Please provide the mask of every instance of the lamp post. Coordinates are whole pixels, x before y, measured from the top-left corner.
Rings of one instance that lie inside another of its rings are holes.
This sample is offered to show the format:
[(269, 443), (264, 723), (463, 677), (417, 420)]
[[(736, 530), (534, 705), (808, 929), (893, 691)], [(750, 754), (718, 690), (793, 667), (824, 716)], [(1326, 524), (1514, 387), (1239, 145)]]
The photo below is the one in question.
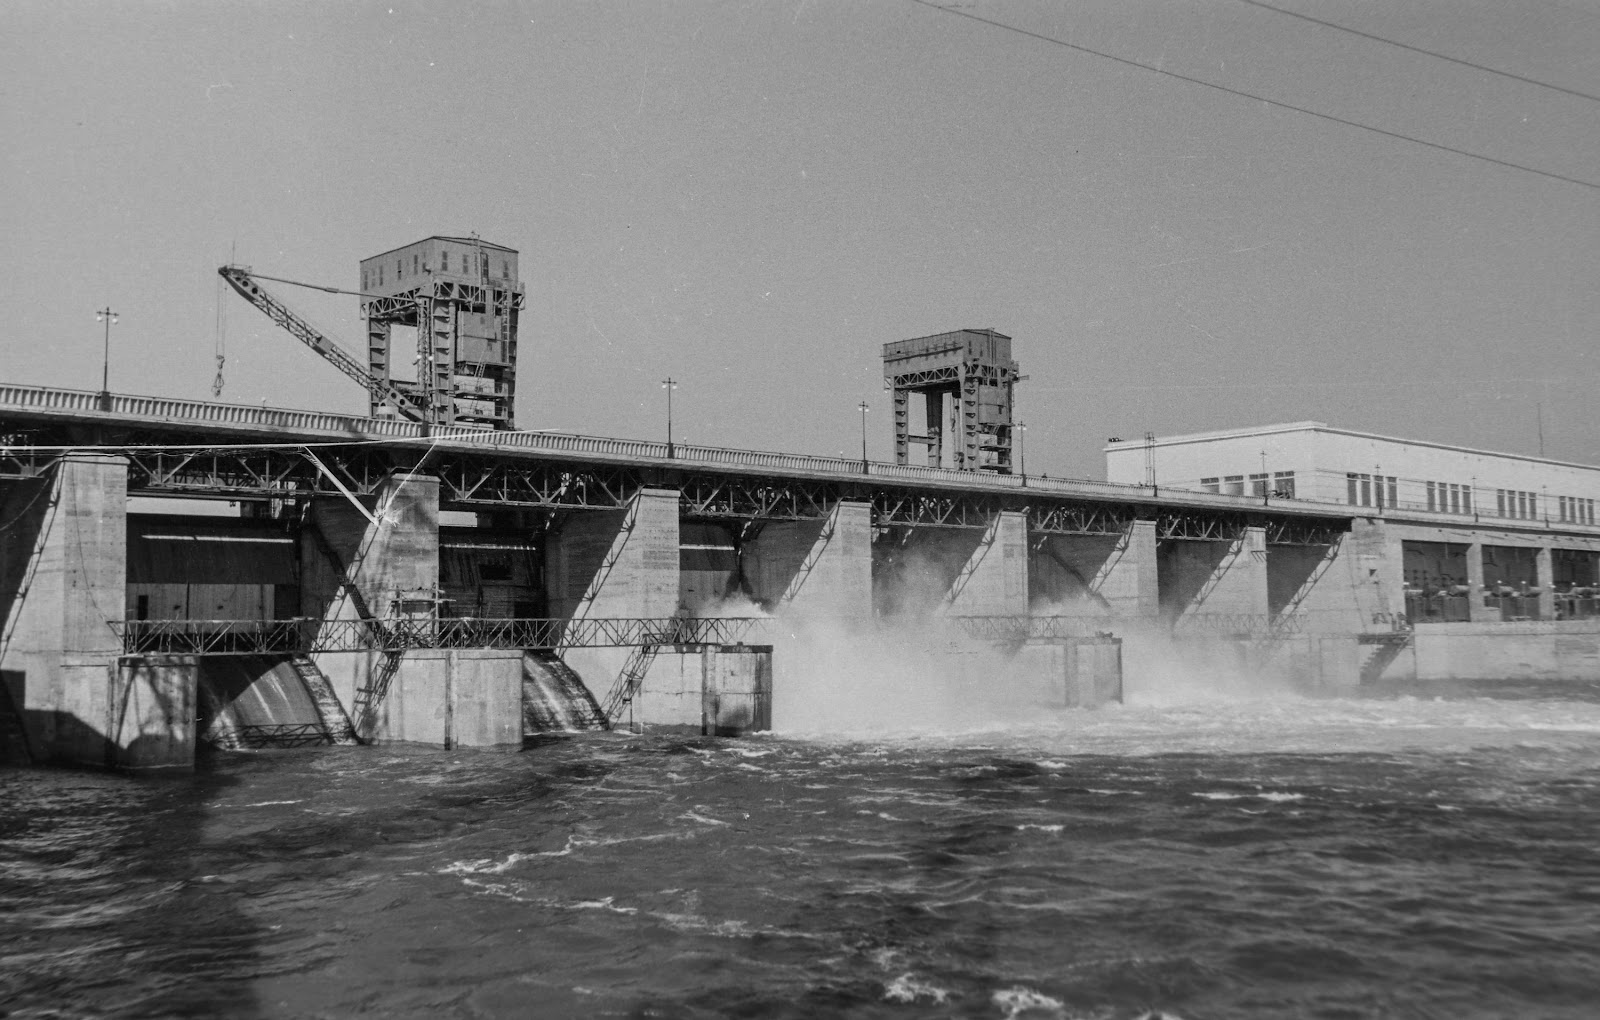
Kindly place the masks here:
[(1260, 455), (1262, 470), (1262, 484), (1263, 506), (1269, 505), (1270, 494), (1271, 490), (1271, 480), (1267, 465), (1267, 454), (1264, 449), (1260, 451)]
[(1015, 426), (1017, 433), (1018, 461), (1018, 469), (1025, 485), (1026, 483), (1025, 440), (1027, 425), (1019, 421)]
[(99, 395), (99, 405), (101, 410), (108, 412), (111, 408), (110, 397), (108, 385), (109, 365), (109, 333), (111, 325), (118, 320), (119, 315), (108, 306), (96, 312), (97, 320), (105, 322), (102, 388)]
[(870, 408), (867, 402), (863, 400), (857, 405), (861, 415), (862, 469), (864, 474), (868, 473), (867, 436), (866, 426), (867, 416)]
[(663, 380), (661, 385), (667, 392), (667, 455), (669, 459), (675, 456), (672, 434), (672, 392), (678, 385), (670, 376)]

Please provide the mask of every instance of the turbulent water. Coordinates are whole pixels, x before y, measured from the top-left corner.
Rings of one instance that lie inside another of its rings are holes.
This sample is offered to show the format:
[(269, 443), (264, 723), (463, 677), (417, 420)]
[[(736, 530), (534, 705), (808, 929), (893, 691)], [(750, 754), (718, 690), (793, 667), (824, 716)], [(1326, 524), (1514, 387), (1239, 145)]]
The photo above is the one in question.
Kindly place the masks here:
[(1153, 1010), (1181, 1018), (1596, 1017), (1600, 1004), (1600, 696), (1592, 689), (1558, 686), (1350, 700), (1295, 699), (1054, 713), (1002, 732), (770, 736), (733, 740), (595, 733), (550, 740), (517, 753), (351, 748), (220, 754), (191, 779), (161, 781), (44, 770), (0, 770), (0, 1009), (13, 1017), (157, 1016), (312, 1017), (1137, 1017)]

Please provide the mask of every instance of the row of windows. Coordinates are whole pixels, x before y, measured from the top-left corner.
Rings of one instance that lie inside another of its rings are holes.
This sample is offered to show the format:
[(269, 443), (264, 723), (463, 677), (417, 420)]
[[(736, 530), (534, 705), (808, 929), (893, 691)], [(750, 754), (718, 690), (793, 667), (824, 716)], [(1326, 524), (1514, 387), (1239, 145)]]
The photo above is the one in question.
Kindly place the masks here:
[[(1200, 479), (1204, 491), (1237, 495), (1246, 495), (1246, 475), (1241, 475), (1208, 477)], [(1277, 498), (1295, 499), (1295, 473), (1290, 470), (1270, 473), (1270, 495)], [(1269, 474), (1264, 472), (1248, 474), (1248, 494), (1258, 496), (1269, 496)]]
[(1386, 506), (1393, 507), (1398, 504), (1398, 476), (1373, 475), (1360, 473), (1347, 473), (1347, 500), (1350, 505), (1382, 507)]
[(1527, 519), (1534, 519), (1538, 517), (1538, 497), (1536, 493), (1526, 491), (1497, 489), (1497, 515), (1504, 518)]
[(1563, 522), (1582, 523), (1592, 525), (1596, 523), (1594, 499), (1560, 496), (1558, 500), (1559, 512), (1559, 520)]
[[(493, 265), (487, 255), (480, 258), (476, 253), (462, 253), (459, 258), (459, 272), (464, 275), (477, 276), (488, 279)], [(363, 291), (370, 286), (383, 286), (385, 281), (384, 266), (378, 263), (375, 272), (363, 270), (361, 284)], [(429, 270), (429, 266), (420, 259), (420, 254), (414, 253), (411, 260), (411, 275), (416, 276)], [(397, 280), (404, 279), (407, 272), (404, 257), (396, 259), (395, 275)], [(450, 273), (450, 251), (444, 250), (440, 257), (440, 272)], [(510, 280), (509, 259), (500, 259), (501, 279)]]
[(1472, 514), (1472, 491), (1470, 485), (1427, 481), (1426, 488), (1427, 510), (1459, 514)]

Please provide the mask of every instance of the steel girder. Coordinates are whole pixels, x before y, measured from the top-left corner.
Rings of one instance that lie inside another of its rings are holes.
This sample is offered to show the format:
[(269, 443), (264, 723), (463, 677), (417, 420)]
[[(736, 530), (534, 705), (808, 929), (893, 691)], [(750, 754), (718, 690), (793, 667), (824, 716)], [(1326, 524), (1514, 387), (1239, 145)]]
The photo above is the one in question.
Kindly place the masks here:
[(1090, 503), (1072, 504), (1031, 504), (1027, 509), (1029, 533), (1038, 534), (1117, 535), (1126, 530), (1141, 514), (1140, 508), (1131, 505)]
[(974, 494), (953, 497), (926, 494), (921, 492), (891, 491), (874, 493), (872, 500), (874, 526), (955, 527), (987, 529), (1001, 512), (1008, 508), (1003, 497), (998, 495)]
[[(237, 448), (214, 450), (173, 450), (128, 448), (121, 451), (129, 461), (128, 490), (135, 491), (242, 498), (281, 498), (298, 494), (340, 494), (338, 490), (302, 449)], [(347, 490), (358, 495), (372, 495), (397, 467), (392, 458), (370, 447), (321, 450), (318, 459), (337, 475)]]
[(626, 465), (576, 465), (468, 455), (454, 455), (431, 462), (425, 468), (440, 478), (440, 504), (461, 506), (566, 509), (623, 509), (647, 481), (642, 470)]
[(962, 369), (960, 365), (950, 366), (904, 373), (891, 373), (886, 378), (894, 389), (914, 389), (935, 384), (960, 383), (962, 379)]
[(730, 518), (756, 520), (802, 520), (826, 518), (845, 495), (839, 483), (796, 479), (749, 478), (732, 475), (714, 475), (694, 473), (675, 480), (680, 492), (680, 504), (683, 515), (690, 518)]

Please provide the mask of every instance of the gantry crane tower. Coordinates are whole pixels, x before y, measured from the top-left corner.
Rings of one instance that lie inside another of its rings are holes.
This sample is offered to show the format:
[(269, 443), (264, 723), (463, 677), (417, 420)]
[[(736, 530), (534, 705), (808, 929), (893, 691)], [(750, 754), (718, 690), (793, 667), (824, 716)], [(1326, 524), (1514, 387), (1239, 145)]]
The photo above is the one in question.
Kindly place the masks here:
[[(397, 416), (420, 422), (503, 430), (513, 429), (518, 316), (524, 295), (516, 276), (517, 251), (477, 239), (435, 236), (361, 262), (361, 290), (352, 291), (255, 274), (248, 266), (221, 266), (217, 272), (240, 295), (367, 390), (372, 416)], [(368, 361), (366, 366), (260, 285), (263, 279), (360, 296), (368, 330)], [(393, 341), (397, 326), (416, 332), (415, 381), (395, 377)]]
[[(883, 348), (884, 383), (893, 394), (896, 464), (909, 464), (911, 444), (924, 446), (927, 466), (1008, 474), (1012, 472), (1014, 386), (1020, 379), (1018, 363), (1011, 358), (1011, 338), (990, 329), (967, 329), (885, 344)], [(911, 394), (923, 397), (924, 434), (912, 434)]]

